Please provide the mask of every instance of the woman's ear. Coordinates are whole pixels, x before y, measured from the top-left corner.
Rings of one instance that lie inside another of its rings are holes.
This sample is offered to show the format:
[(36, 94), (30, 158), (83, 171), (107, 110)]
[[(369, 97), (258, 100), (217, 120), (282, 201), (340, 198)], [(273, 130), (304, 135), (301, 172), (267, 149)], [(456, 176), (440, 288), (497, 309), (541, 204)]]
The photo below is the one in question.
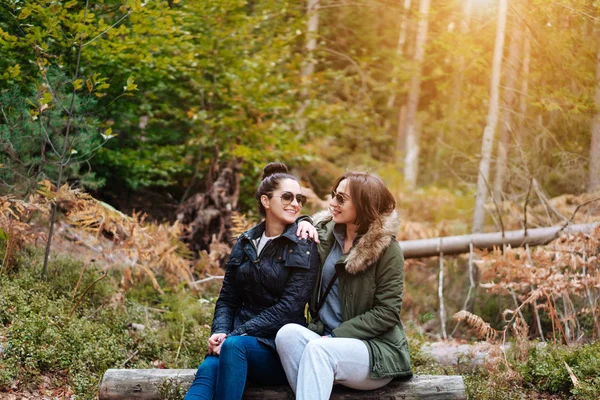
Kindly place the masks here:
[(270, 200), (268, 196), (266, 195), (261, 195), (260, 199), (261, 203), (266, 211), (267, 210), (270, 208)]

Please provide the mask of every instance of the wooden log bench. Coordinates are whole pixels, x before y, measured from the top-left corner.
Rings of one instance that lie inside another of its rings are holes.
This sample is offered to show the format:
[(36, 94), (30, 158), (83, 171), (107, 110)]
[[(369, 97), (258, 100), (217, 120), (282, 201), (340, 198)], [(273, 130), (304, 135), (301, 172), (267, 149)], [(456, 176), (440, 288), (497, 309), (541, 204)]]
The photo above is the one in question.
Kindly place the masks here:
[[(157, 400), (161, 399), (159, 388), (167, 381), (172, 384), (176, 384), (187, 390), (194, 378), (196, 369), (110, 369), (105, 372), (100, 389), (99, 400), (127, 400), (132, 399)], [(464, 383), (462, 376), (424, 375), (416, 375), (409, 379), (396, 379), (381, 389), (370, 391), (359, 391), (346, 388), (340, 385), (335, 386), (331, 399), (341, 400), (362, 399), (374, 400), (379, 399), (393, 400), (426, 399), (438, 400), (453, 399), (467, 399)], [(295, 398), (290, 388), (284, 385), (276, 387), (247, 387), (243, 398), (247, 400), (287, 400)]]

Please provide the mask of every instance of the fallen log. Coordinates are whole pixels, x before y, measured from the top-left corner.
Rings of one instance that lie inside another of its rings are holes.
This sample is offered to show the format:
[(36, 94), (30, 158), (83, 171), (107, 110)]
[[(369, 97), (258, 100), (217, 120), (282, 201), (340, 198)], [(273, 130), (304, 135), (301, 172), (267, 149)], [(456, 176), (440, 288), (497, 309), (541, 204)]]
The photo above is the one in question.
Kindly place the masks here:
[(503, 245), (509, 245), (514, 248), (524, 246), (528, 244), (532, 246), (544, 245), (549, 243), (558, 237), (562, 233), (568, 234), (583, 233), (591, 233), (600, 223), (592, 223), (590, 224), (583, 224), (569, 225), (564, 228), (562, 226), (543, 228), (528, 229), (527, 231), (521, 230), (503, 232), (473, 234), (469, 235), (443, 237), (419, 240), (399, 241), (401, 247), (405, 258), (417, 258), (439, 256), (441, 252), (445, 255), (451, 255), (467, 253), (470, 251), (470, 244), (472, 243), (474, 249), (486, 249), (491, 250), (495, 247), (500, 247)]
[[(100, 388), (99, 400), (127, 400), (131, 399), (160, 400), (160, 389), (164, 389), (165, 385), (179, 385), (182, 389), (187, 390), (194, 378), (196, 370), (190, 369), (110, 369), (105, 372)], [(409, 379), (396, 379), (381, 389), (370, 391), (359, 391), (346, 388), (338, 385), (334, 389), (331, 399), (341, 400), (362, 399), (390, 399), (431, 399), (435, 400), (456, 399), (467, 399), (464, 383), (462, 376), (416, 375)], [(248, 400), (287, 400), (294, 397), (290, 388), (286, 386), (274, 387), (247, 387), (243, 399)]]

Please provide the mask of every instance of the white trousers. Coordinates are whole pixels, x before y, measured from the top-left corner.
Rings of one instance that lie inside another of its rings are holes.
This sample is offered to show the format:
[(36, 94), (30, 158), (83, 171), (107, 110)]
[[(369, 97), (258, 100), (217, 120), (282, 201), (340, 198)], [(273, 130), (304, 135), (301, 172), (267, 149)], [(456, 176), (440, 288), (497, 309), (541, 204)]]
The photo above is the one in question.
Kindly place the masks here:
[(296, 324), (287, 324), (279, 330), (275, 339), (277, 350), (289, 383), (296, 395), (296, 400), (326, 400), (330, 398), (334, 383), (360, 390), (373, 390), (384, 386), (390, 382), (393, 378), (375, 379), (370, 377), (369, 353), (365, 344), (359, 339), (322, 337), (306, 328)]

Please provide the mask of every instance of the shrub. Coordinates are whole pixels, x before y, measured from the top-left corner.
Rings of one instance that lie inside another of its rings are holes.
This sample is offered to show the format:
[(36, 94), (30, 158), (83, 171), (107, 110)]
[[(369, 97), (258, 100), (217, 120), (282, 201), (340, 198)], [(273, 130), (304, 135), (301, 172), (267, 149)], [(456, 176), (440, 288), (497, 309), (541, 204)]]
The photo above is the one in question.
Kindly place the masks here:
[[(148, 296), (144, 300), (126, 294), (123, 301), (115, 302), (115, 294), (120, 293), (117, 278), (109, 276), (90, 287), (72, 314), (78, 298), (103, 272), (94, 265), (87, 266), (78, 287), (77, 284), (84, 264), (67, 257), (55, 257), (49, 267), (47, 281), (39, 280), (43, 251), (28, 249), (17, 256), (17, 264), (10, 274), (0, 273), (0, 336), (6, 336), (0, 361), (0, 391), (18, 381), (21, 387), (37, 384), (41, 374), (50, 377), (57, 386), (69, 386), (79, 398), (92, 399), (96, 397), (99, 381), (107, 368), (140, 368), (164, 367), (173, 368), (195, 368), (206, 353), (206, 339), (210, 331), (209, 324), (214, 302), (200, 301), (188, 291), (176, 287), (166, 290), (164, 295), (149, 295), (152, 282), (143, 282), (137, 292)], [(131, 323), (144, 324), (142, 332), (127, 328)], [(77, 286), (77, 295), (72, 298)]]
[[(600, 357), (600, 342), (590, 344), (570, 347), (549, 344), (545, 346), (538, 345), (532, 348), (528, 358), (519, 368), (524, 381), (541, 391), (566, 395), (571, 394), (578, 399), (596, 399), (600, 397)], [(574, 387), (565, 363), (571, 368), (579, 383), (577, 388)]]
[(479, 369), (471, 374), (464, 375), (466, 392), (469, 399), (486, 400), (501, 400), (524, 399), (523, 390), (519, 385), (515, 385), (513, 381), (506, 378), (505, 374), (499, 374), (495, 373), (491, 374), (485, 369)]

